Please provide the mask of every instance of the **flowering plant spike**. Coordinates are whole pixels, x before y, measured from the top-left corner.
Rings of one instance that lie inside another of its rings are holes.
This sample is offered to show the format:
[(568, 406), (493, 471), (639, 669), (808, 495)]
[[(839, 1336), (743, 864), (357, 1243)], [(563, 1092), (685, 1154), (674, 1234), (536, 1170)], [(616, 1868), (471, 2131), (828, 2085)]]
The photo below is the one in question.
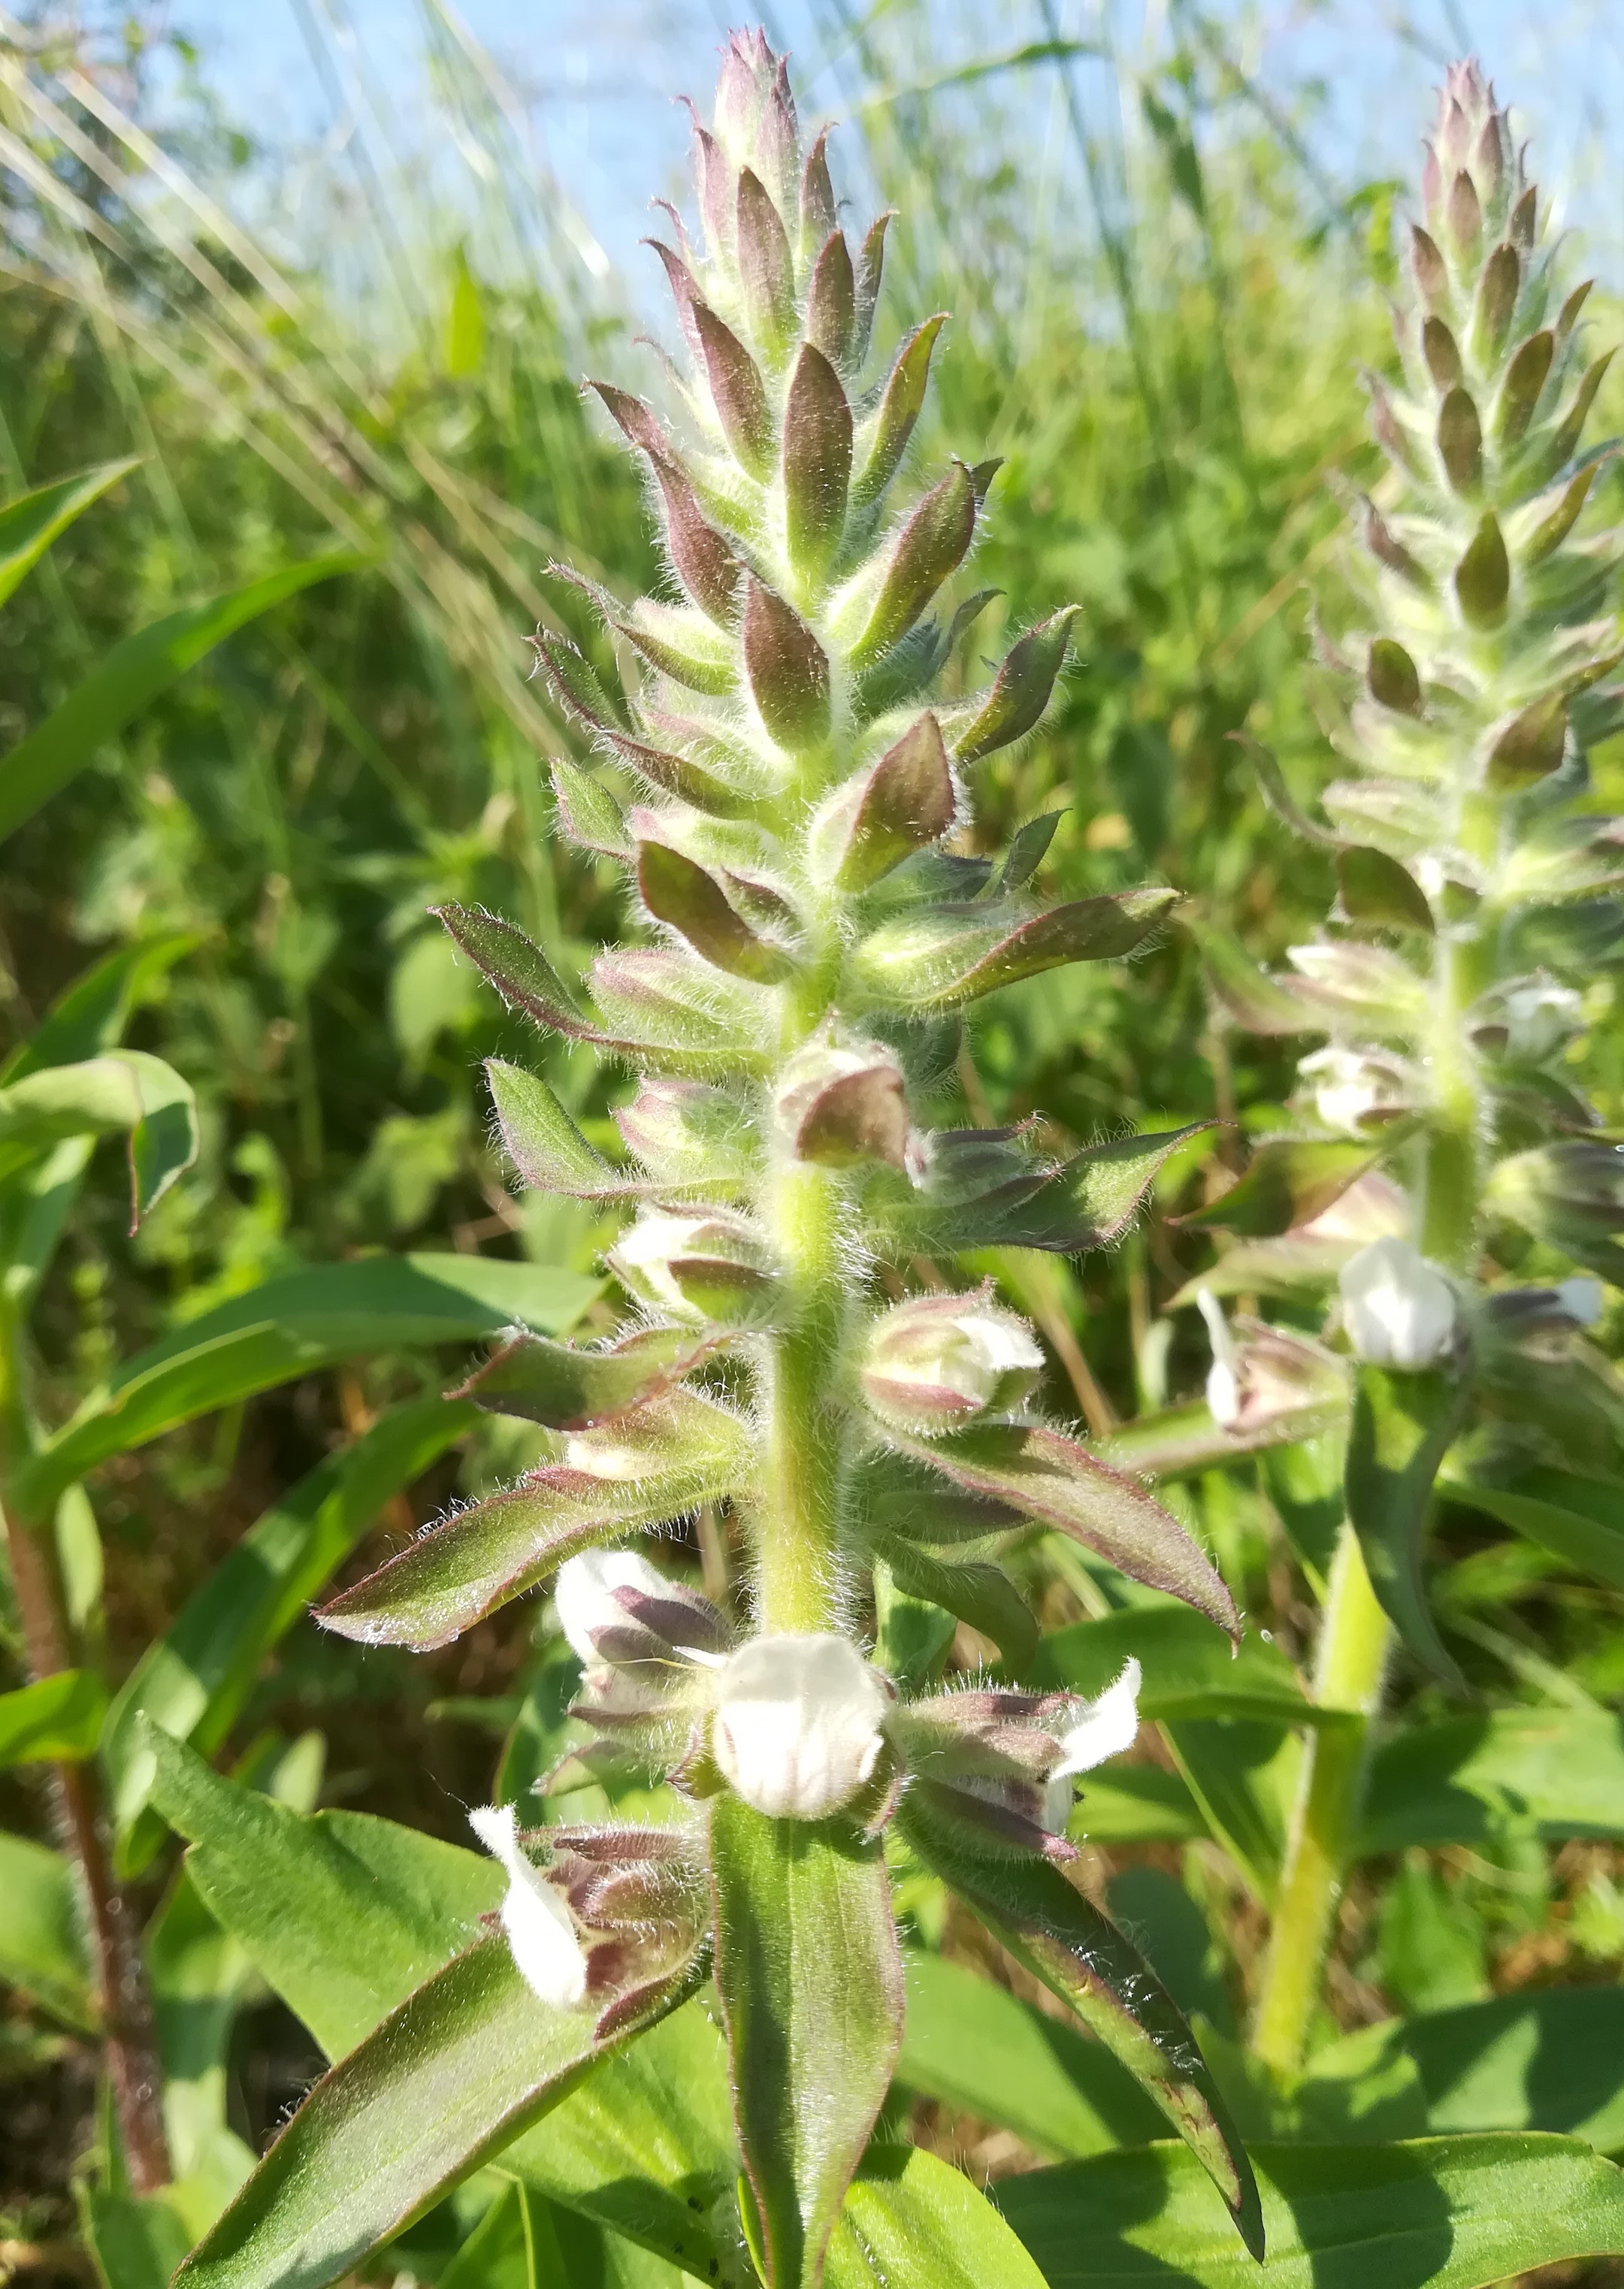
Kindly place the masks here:
[[(1560, 280), (1560, 244), (1492, 87), (1471, 61), (1450, 68), (1426, 156), (1397, 323), (1401, 381), (1369, 380), (1372, 426), (1388, 469), (1353, 521), (1338, 587), (1320, 599), (1315, 690), (1324, 729), (1349, 770), (1321, 791), (1328, 827), (1299, 812), (1268, 752), (1247, 741), (1269, 800), (1303, 835), (1334, 850), (1339, 896), (1324, 930), (1289, 953), (1293, 975), (1267, 977), (1220, 930), (1197, 925), (1214, 997), (1236, 1024), (1263, 1033), (1330, 1036), (1299, 1065), (1301, 1133), (1264, 1141), (1235, 1188), (1199, 1214), (1237, 1237), (1202, 1291), (1215, 1349), (1208, 1405), (1238, 1450), (1304, 1436), (1301, 1407), (1256, 1404), (1285, 1331), (1222, 1320), (1213, 1290), (1333, 1287), (1331, 1336), (1344, 1350), (1345, 1538), (1329, 1577), (1318, 1666), (1343, 1710), (1374, 1713), (1393, 1635), (1447, 1687), (1465, 1682), (1430, 1611), (1422, 1569), (1436, 1487), (1487, 1511), (1531, 1470), (1575, 1474), (1546, 1486), (1549, 1500), (1616, 1478), (1623, 1414), (1616, 1371), (1587, 1334), (1603, 1298), (1574, 1264), (1617, 1282), (1624, 1272), (1624, 1156), (1578, 1084), (1587, 978), (1620, 942), (1624, 825), (1590, 808), (1587, 752), (1624, 723), (1614, 591), (1620, 537), (1585, 520), (1607, 450), (1585, 448), (1585, 424), (1612, 354), (1590, 356), (1581, 313), (1589, 287)], [(1306, 1751), (1258, 2023), (1259, 2048), (1278, 2066), (1298, 2064), (1358, 1806), (1360, 1752), (1347, 1735)]]
[[(973, 547), (996, 467), (955, 461), (912, 497), (904, 469), (943, 320), (933, 315), (873, 371), (886, 217), (854, 246), (839, 219), (823, 140), (801, 136), (784, 63), (756, 32), (730, 38), (711, 123), (694, 126), (698, 224), (658, 244), (683, 347), (659, 410), (607, 381), (591, 385), (646, 469), (670, 572), (666, 594), (629, 605), (587, 592), (639, 670), (633, 689), (612, 691), (571, 645), (539, 634), (539, 666), (603, 767), (556, 777), (564, 830), (627, 869), (647, 943), (599, 955), (581, 993), (509, 923), (449, 907), (444, 925), (513, 1007), (641, 1077), (619, 1119), (630, 1159), (604, 1160), (543, 1081), (503, 1064), (490, 1072), (502, 1141), (526, 1182), (626, 1208), (609, 1264), (634, 1307), (620, 1335), (596, 1350), (520, 1338), (472, 1378), (468, 1396), (546, 1427), (551, 1452), (516, 1487), (453, 1515), (323, 1611), (326, 1625), (372, 1643), (434, 1646), (556, 1573), (560, 1620), (585, 1666), (577, 1705), (603, 1747), (673, 1783), (693, 1808), (679, 1829), (521, 1837), (499, 1813), (477, 1817), (512, 1883), (502, 1926), (543, 2001), (585, 1993), (608, 2040), (686, 1960), (712, 1959), (731, 2055), (745, 2241), (769, 2289), (812, 2285), (895, 2070), (904, 2006), (886, 1855), (896, 1838), (951, 1882), (1136, 2074), (1213, 2176), (1254, 2253), (1262, 2233), (1253, 2176), (1198, 2047), (1147, 1964), (1064, 1876), (1075, 1776), (1134, 1737), (1136, 1671), (1101, 1703), (888, 1673), (872, 1642), (879, 1561), (1014, 1647), (1033, 1641), (1031, 1617), (987, 1554), (1015, 1519), (1039, 1519), (1239, 1634), (1229, 1591), (1187, 1532), (1141, 1487), (1028, 1411), (1043, 1361), (1030, 1328), (983, 1288), (907, 1295), (915, 1262), (1003, 1241), (1071, 1252), (1115, 1236), (1175, 1138), (1135, 1139), (1055, 1163), (1017, 1132), (933, 1128), (924, 1095), (959, 1011), (977, 996), (1060, 963), (1127, 954), (1174, 903), (1158, 888), (1047, 906), (1029, 883), (1039, 849), (1004, 867), (957, 848), (978, 763), (1038, 722), (1064, 660), (1072, 614), (1063, 610), (1015, 642), (986, 690), (958, 702), (931, 696), (969, 610), (940, 600)], [(749, 1552), (745, 1628), (626, 1548), (633, 1536), (725, 1502), (741, 1521)]]

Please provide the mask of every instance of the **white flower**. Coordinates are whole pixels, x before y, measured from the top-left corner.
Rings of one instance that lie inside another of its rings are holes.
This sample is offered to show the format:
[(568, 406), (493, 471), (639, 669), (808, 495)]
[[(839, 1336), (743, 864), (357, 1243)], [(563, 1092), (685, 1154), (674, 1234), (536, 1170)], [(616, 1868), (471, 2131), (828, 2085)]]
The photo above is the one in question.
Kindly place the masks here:
[(1095, 1702), (1087, 1704), (1060, 1738), (1061, 1759), (1048, 1778), (1045, 1789), (1044, 1825), (1055, 1834), (1063, 1834), (1071, 1814), (1074, 1795), (1073, 1779), (1133, 1746), (1139, 1723), (1137, 1703), (1142, 1674), (1138, 1660), (1129, 1659), (1117, 1679)]
[(1325, 1128), (1354, 1137), (1364, 1137), (1370, 1123), (1393, 1118), (1407, 1109), (1408, 1097), (1402, 1071), (1392, 1061), (1332, 1045), (1300, 1061), (1298, 1072), (1312, 1090), (1315, 1114)]
[(1593, 1327), (1601, 1318), (1604, 1305), (1604, 1288), (1600, 1280), (1588, 1276), (1573, 1276), (1556, 1283), (1556, 1292), (1560, 1310), (1581, 1327)]
[(1507, 1056), (1523, 1063), (1543, 1063), (1578, 1030), (1582, 1019), (1582, 997), (1577, 991), (1561, 986), (1540, 973), (1505, 990), (1502, 1004), (1507, 1031)]
[(1354, 1353), (1363, 1363), (1414, 1372), (1433, 1367), (1449, 1353), (1455, 1339), (1458, 1312), (1455, 1293), (1447, 1279), (1407, 1240), (1389, 1236), (1364, 1248), (1341, 1269), (1340, 1281), (1344, 1322)]
[(542, 1874), (526, 1857), (518, 1843), (513, 1806), (481, 1807), (470, 1813), (470, 1822), (482, 1843), (502, 1865), (510, 1881), (499, 1914), (516, 1966), (529, 1986), (543, 2002), (558, 2008), (569, 2008), (582, 2002), (586, 1990), (586, 1963), (567, 1905)]
[(571, 1557), (560, 1567), (554, 1588), (554, 1606), (559, 1624), (569, 1644), (585, 1667), (600, 1662), (593, 1636), (598, 1631), (625, 1626), (626, 1614), (612, 1593), (621, 1588), (631, 1588), (650, 1597), (660, 1595), (666, 1586), (661, 1575), (636, 1551), (593, 1550)]
[(1222, 1307), (1210, 1288), (1204, 1286), (1198, 1290), (1196, 1300), (1207, 1328), (1213, 1356), (1205, 1387), (1207, 1406), (1215, 1422), (1223, 1429), (1232, 1428), (1239, 1420), (1241, 1407), (1237, 1348)]
[(855, 1795), (872, 1773), (882, 1743), (881, 1724), (890, 1703), (886, 1684), (847, 1639), (832, 1633), (763, 1635), (748, 1642), (730, 1657), (716, 1679), (713, 1751), (720, 1769), (743, 1799), (767, 1815), (819, 1821), (836, 1811)]

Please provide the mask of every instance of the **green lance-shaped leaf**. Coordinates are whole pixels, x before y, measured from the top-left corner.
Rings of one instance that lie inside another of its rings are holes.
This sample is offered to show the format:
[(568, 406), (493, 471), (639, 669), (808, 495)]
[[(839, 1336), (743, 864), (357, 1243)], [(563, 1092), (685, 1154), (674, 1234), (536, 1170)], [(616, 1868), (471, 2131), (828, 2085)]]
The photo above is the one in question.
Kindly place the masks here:
[(904, 1797), (896, 1819), (911, 1846), (1028, 1969), (1072, 2009), (1129, 2071), (1171, 2122), (1218, 2189), (1250, 2253), (1261, 2261), (1264, 2245), (1258, 2193), (1250, 2163), (1187, 2022), (1144, 1958), (1113, 1924), (1050, 1862), (984, 1853), (933, 1815), (918, 1787)]
[(1080, 608), (1069, 605), (1017, 640), (1004, 660), (985, 700), (954, 744), (955, 758), (967, 766), (1022, 738), (1038, 724), (1047, 708), (1067, 650), (1071, 625)]
[(786, 538), (791, 562), (800, 578), (811, 581), (821, 575), (840, 546), (845, 529), (853, 450), (853, 420), (849, 403), (832, 359), (816, 344), (816, 337), (802, 347), (792, 376), (784, 415), (782, 459)]
[(706, 1081), (736, 1082), (741, 1076), (764, 1073), (771, 1064), (770, 1004), (747, 982), (733, 979), (682, 949), (633, 948), (598, 956), (591, 969), (593, 995), (606, 1021), (617, 1030), (589, 1036), (606, 1050), (647, 1071)]
[(423, 1652), (449, 1642), (490, 1612), (532, 1587), (571, 1555), (677, 1518), (739, 1491), (750, 1476), (754, 1454), (748, 1427), (728, 1410), (681, 1388), (661, 1394), (606, 1430), (599, 1443), (586, 1432), (559, 1462), (542, 1464), (507, 1492), (469, 1505), (430, 1530), (370, 1575), (318, 1610), (322, 1626), (365, 1644), (402, 1644)]
[(1413, 658), (1403, 646), (1389, 637), (1377, 637), (1371, 642), (1365, 678), (1372, 695), (1379, 704), (1395, 713), (1418, 718), (1423, 713), (1423, 695), (1420, 675)]
[(576, 1198), (615, 1200), (638, 1197), (650, 1189), (646, 1183), (609, 1161), (587, 1142), (545, 1079), (494, 1057), (486, 1061), (485, 1070), (499, 1133), (507, 1156), (526, 1184), (545, 1192)]
[(658, 788), (711, 814), (725, 817), (737, 816), (752, 808), (748, 797), (712, 770), (685, 754), (656, 746), (625, 730), (624, 711), (604, 690), (593, 670), (573, 646), (545, 632), (532, 640), (550, 686), (563, 709), (591, 730), (613, 754)]
[(1182, 924), (1198, 944), (1213, 995), (1231, 1017), (1246, 1031), (1266, 1036), (1289, 1036), (1325, 1031), (1325, 1017), (1323, 1008), (1316, 1008), (1298, 981), (1274, 977), (1258, 969), (1231, 936), (1208, 923), (1188, 919)]
[(784, 227), (770, 195), (754, 171), (747, 166), (740, 170), (736, 196), (736, 247), (741, 296), (752, 335), (770, 356), (788, 339), (794, 323), (792, 256)]
[(1555, 335), (1545, 328), (1524, 339), (1507, 367), (1494, 410), (1493, 421), (1496, 442), (1503, 452), (1517, 445), (1525, 435), (1551, 370), (1556, 347)]
[(636, 1328), (603, 1350), (589, 1349), (533, 1336), (516, 1337), (475, 1371), (452, 1397), (469, 1400), (487, 1410), (569, 1432), (585, 1430), (614, 1420), (686, 1376), (715, 1349), (720, 1337), (711, 1331), (698, 1336), (685, 1328)]
[(565, 834), (574, 845), (625, 863), (634, 856), (622, 806), (601, 782), (563, 756), (549, 758), (548, 767), (558, 818)]
[(0, 1695), (0, 1767), (42, 1760), (78, 1761), (95, 1753), (107, 1707), (107, 1691), (100, 1678), (89, 1671), (68, 1669), (52, 1673), (18, 1689)]
[(1523, 1471), (1501, 1483), (1453, 1472), (1437, 1484), (1439, 1495), (1484, 1512), (1581, 1571), (1615, 1589), (1624, 1590), (1624, 1490), (1615, 1482), (1543, 1466)]
[(1118, 2289), (1129, 2281), (1177, 2282), (1182, 2289), (1240, 2289), (1248, 2278), (1283, 2289), (1485, 2289), (1536, 2267), (1624, 2249), (1624, 2174), (1577, 2140), (1494, 2133), (1372, 2145), (1273, 2145), (1254, 2149), (1270, 2260), (1261, 2273), (1240, 2268), (1194, 2161), (1170, 2146), (1108, 2155), (1003, 2180), (998, 2200), (1054, 2289)]
[(865, 457), (853, 486), (853, 506), (864, 509), (878, 500), (896, 474), (925, 402), (933, 351), (948, 315), (941, 312), (924, 322), (905, 339), (896, 358), (870, 432)]
[(775, 443), (772, 413), (760, 371), (746, 347), (708, 305), (697, 300), (693, 315), (712, 400), (724, 435), (736, 459), (750, 475), (763, 481), (771, 470)]
[(705, 961), (727, 973), (761, 985), (777, 984), (792, 973), (795, 964), (783, 950), (759, 936), (736, 910), (714, 876), (705, 868), (663, 842), (646, 840), (638, 845), (638, 889), (649, 914), (679, 932)]
[(999, 876), (994, 895), (1009, 895), (1024, 888), (1031, 881), (1047, 854), (1064, 812), (1040, 815), (1023, 824), (1011, 837)]
[(978, 1424), (929, 1440), (888, 1432), (888, 1443), (966, 1490), (1044, 1521), (1096, 1551), (1134, 1579), (1183, 1600), (1239, 1641), (1240, 1625), (1229, 1589), (1182, 1527), (1139, 1485), (1098, 1460), (1077, 1441), (1040, 1424)]
[(830, 726), (830, 672), (827, 656), (816, 639), (791, 607), (757, 579), (749, 578), (743, 626), (744, 658), (751, 692), (768, 735), (779, 746), (796, 754), (816, 747), (826, 738)]
[(553, 1334), (572, 1327), (598, 1291), (598, 1283), (560, 1269), (465, 1256), (361, 1258), (272, 1280), (187, 1323), (162, 1342), (135, 1355), (28, 1459), (13, 1481), (13, 1495), (25, 1515), (45, 1516), (63, 1489), (113, 1455), (127, 1452), (195, 1417), (350, 1357), (450, 1342), (464, 1344), (521, 1324)]
[(1479, 363), (1487, 363), (1500, 357), (1522, 284), (1522, 262), (1517, 248), (1504, 242), (1490, 256), (1479, 282), (1473, 321), (1473, 348)]
[(0, 1090), (0, 1181), (68, 1137), (127, 1132), (132, 1231), (197, 1156), (197, 1106), (190, 1086), (163, 1060), (142, 1052), (114, 1049), (80, 1063), (37, 1067)]
[(860, 366), (868, 357), (883, 271), (884, 245), (889, 223), (896, 219), (896, 210), (888, 210), (874, 219), (864, 238), (856, 261), (856, 324), (852, 355), (855, 363)]
[(1005, 1667), (1016, 1675), (1024, 1674), (1038, 1647), (1039, 1633), (1036, 1618), (1002, 1567), (983, 1560), (950, 1560), (930, 1554), (904, 1535), (878, 1530), (868, 1535), (871, 1555), (888, 1565), (900, 1588), (909, 1595), (929, 1602), (975, 1629), (998, 1647)]
[(1125, 1232), (1170, 1154), (1213, 1124), (1198, 1121), (1175, 1131), (1117, 1139), (1087, 1148), (1056, 1168), (1023, 1167), (1018, 1148), (1008, 1144), (1003, 1153), (983, 1152), (984, 1177), (961, 1184), (953, 1178), (955, 1131), (937, 1133), (933, 1166), (922, 1186), (898, 1187), (871, 1200), (877, 1245), (892, 1256), (997, 1247), (1028, 1248), (1070, 1255), (1111, 1245)]
[(147, 1648), (114, 1700), (101, 1743), (117, 1827), (119, 1873), (139, 1872), (162, 1838), (151, 1818), (140, 1823), (151, 1766), (137, 1753), (141, 1718), (210, 1754), (226, 1739), (254, 1688), (267, 1654), (306, 1613), (392, 1497), (417, 1479), (463, 1436), (474, 1420), (471, 1408), (431, 1398), (410, 1401), (387, 1410), (354, 1443), (323, 1460), (261, 1515), (181, 1607), (163, 1635)]
[(1176, 889), (1147, 888), (1079, 901), (1021, 920), (998, 909), (952, 908), (912, 913), (882, 924), (860, 942), (848, 959), (848, 976), (852, 990), (868, 1002), (902, 1012), (920, 1014), (959, 1007), (1001, 986), (1072, 961), (1118, 959), (1133, 951), (1179, 901)]
[(691, 1967), (646, 1998), (605, 2043), (595, 2033), (606, 1998), (568, 2010), (541, 2003), (520, 1976), (504, 1935), (482, 1939), (418, 1990), (314, 2086), (247, 2184), (179, 2271), (176, 2289), (324, 2289), (425, 2211), (568, 2094), (589, 2069), (677, 2006), (698, 1976)]
[(92, 761), (96, 754), (183, 674), (238, 628), (312, 584), (366, 567), (368, 558), (342, 553), (283, 567), (207, 602), (179, 610), (116, 643), (48, 718), (10, 751), (0, 764), (0, 838), (11, 833)]
[(1336, 865), (1341, 908), (1351, 921), (1373, 927), (1416, 931), (1430, 937), (1436, 927), (1429, 901), (1410, 871), (1393, 857), (1368, 845), (1354, 845), (1339, 850)]
[(1481, 421), (1476, 403), (1466, 389), (1457, 386), (1447, 392), (1440, 407), (1437, 430), (1437, 450), (1451, 485), (1458, 494), (1474, 496), (1481, 487), (1483, 469), (1483, 444)]
[(1381, 1152), (1356, 1140), (1276, 1138), (1259, 1144), (1241, 1178), (1219, 1199), (1178, 1220), (1181, 1225), (1201, 1229), (1214, 1227), (1254, 1238), (1274, 1238), (1317, 1217), (1379, 1161)]
[(96, 499), (139, 464), (139, 457), (131, 457), (101, 464), (20, 495), (0, 507), (0, 606), (5, 602), (63, 530)]
[(833, 2225), (890, 2083), (900, 2045), (903, 2006), (902, 1971), (880, 1846), (857, 1838), (848, 1823), (773, 1820), (727, 1792), (712, 1801), (710, 1855), (715, 1912), (715, 1975), (728, 2041), (740, 2147), (755, 2209), (764, 2277), (770, 2289), (816, 2289)]
[(839, 370), (849, 366), (851, 359), (856, 318), (856, 275), (844, 234), (836, 229), (826, 240), (815, 263), (808, 290), (805, 322), (806, 339)]
[(849, 892), (869, 889), (904, 859), (949, 832), (956, 814), (956, 799), (951, 767), (935, 714), (927, 712), (861, 777), (839, 792), (814, 824), (808, 846), (815, 870)]
[(857, 672), (871, 666), (905, 635), (968, 551), (975, 530), (978, 498), (970, 471), (963, 463), (955, 462), (951, 470), (918, 505), (892, 546), (867, 623), (849, 650), (849, 666)]
[(1345, 1479), (1346, 1515), (1357, 1532), (1374, 1592), (1409, 1649), (1422, 1664), (1458, 1692), (1466, 1689), (1459, 1669), (1439, 1639), (1427, 1603), (1421, 1568), (1421, 1555), (1437, 1470), (1462, 1418), (1468, 1390), (1460, 1378), (1439, 1370), (1407, 1374), (1362, 1364), (1357, 1369)]
[(529, 640), (550, 687), (567, 714), (608, 736), (628, 730), (630, 720), (621, 701), (610, 695), (577, 647), (564, 638), (542, 628)]
[(1528, 481), (1536, 485), (1549, 482), (1566, 468), (1579, 443), (1586, 420), (1602, 382), (1617, 352), (1610, 348), (1591, 364), (1582, 379), (1571, 404), (1542, 445), (1532, 448), (1526, 466)]
[(427, 910), (443, 925), (458, 946), (473, 959), (510, 1008), (517, 1009), (538, 1025), (577, 1038), (592, 1038), (593, 1030), (572, 991), (563, 984), (541, 950), (513, 925), (484, 911), (451, 905)]

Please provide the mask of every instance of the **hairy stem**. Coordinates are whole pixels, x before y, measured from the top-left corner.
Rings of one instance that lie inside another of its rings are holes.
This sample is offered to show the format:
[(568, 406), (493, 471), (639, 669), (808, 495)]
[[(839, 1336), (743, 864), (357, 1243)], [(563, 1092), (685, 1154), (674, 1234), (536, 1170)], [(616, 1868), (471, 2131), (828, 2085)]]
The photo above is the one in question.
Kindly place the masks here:
[[(143, 2194), (169, 2182), (171, 2173), (163, 2121), (155, 2039), (139, 1934), (122, 1890), (115, 1882), (105, 1844), (97, 1771), (94, 1764), (60, 1762), (51, 1767), (58, 1832), (77, 1875), (100, 1995), (104, 2059), (131, 2188)], [(35, 1680), (71, 1667), (70, 1639), (64, 1602), (45, 1527), (23, 1521), (8, 1501), (4, 1513), (7, 1553), (30, 1675)], [(8, 1326), (0, 1336), (0, 1419), (6, 1463), (26, 1446), (27, 1432), (20, 1408), (14, 1334)]]
[(1393, 1631), (1371, 1587), (1356, 1535), (1344, 1524), (1333, 1559), (1317, 1658), (1315, 1699), (1320, 1708), (1345, 1713), (1345, 1721), (1308, 1733), (1254, 2031), (1254, 2049), (1268, 2065), (1288, 2071), (1301, 2063), (1359, 1818), (1367, 1756), (1369, 1721), (1378, 1706)]
[(761, 1620), (769, 1631), (812, 1631), (831, 1628), (836, 1618), (844, 1447), (838, 1379), (848, 1300), (840, 1243), (840, 1203), (837, 1187), (825, 1170), (799, 1162), (782, 1168), (774, 1183), (772, 1218), (784, 1268), (789, 1326), (771, 1339), (767, 1486), (758, 1552)]

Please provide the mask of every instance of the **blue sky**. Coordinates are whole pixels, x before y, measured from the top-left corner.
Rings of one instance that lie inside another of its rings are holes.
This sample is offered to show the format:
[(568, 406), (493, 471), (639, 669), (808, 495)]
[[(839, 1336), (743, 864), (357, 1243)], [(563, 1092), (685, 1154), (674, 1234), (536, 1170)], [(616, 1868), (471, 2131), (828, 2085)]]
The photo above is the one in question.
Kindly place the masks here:
[[(1291, 106), (1316, 82), (1323, 92), (1305, 112), (1310, 142), (1332, 177), (1344, 184), (1378, 174), (1409, 175), (1437, 61), (1469, 44), (1517, 100), (1538, 141), (1539, 170), (1591, 239), (1598, 260), (1624, 243), (1616, 123), (1624, 119), (1624, 0), (1222, 0), (1230, 37), (1262, 88)], [(738, 14), (722, 0), (458, 0), (462, 18), (519, 95), (537, 145), (616, 266), (633, 263), (646, 187), (674, 187), (687, 135), (672, 92), (706, 95), (723, 27)], [(378, 94), (403, 148), (434, 132), (423, 105), (422, 24), (427, 0), (175, 0), (172, 20), (200, 41), (210, 78), (233, 111), (274, 143), (340, 138), (345, 105), (362, 81)], [(831, 27), (859, 14), (858, 0), (771, 0), (768, 28), (794, 52), (806, 109), (840, 113), (852, 98)], [(941, 0), (929, 10), (931, 63), (1012, 49), (1044, 36), (1043, 0)], [(1179, 0), (1056, 0), (1063, 30), (1083, 37), (1109, 12), (1119, 46), (1132, 56), (1153, 47)], [(313, 60), (311, 31), (326, 25), (341, 83), (349, 60), (359, 74), (348, 96)], [(860, 13), (872, 22), (888, 14), (896, 0), (867, 0)], [(1043, 100), (1042, 68), (1027, 75), (1034, 103)]]

